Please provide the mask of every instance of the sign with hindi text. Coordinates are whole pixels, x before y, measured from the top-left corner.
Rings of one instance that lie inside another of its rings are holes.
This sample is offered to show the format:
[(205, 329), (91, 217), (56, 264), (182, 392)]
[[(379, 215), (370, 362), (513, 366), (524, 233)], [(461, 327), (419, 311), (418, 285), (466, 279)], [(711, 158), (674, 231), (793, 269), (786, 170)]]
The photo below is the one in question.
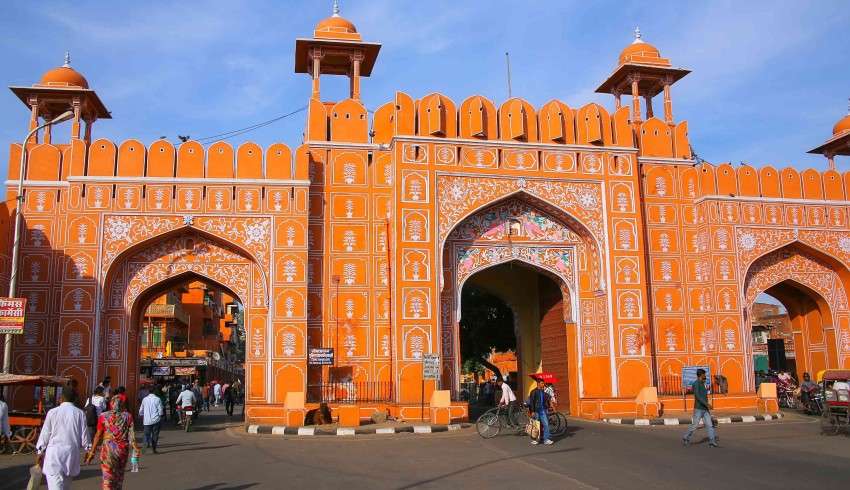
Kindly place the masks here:
[(427, 379), (434, 380), (439, 379), (440, 375), (440, 356), (435, 354), (423, 354), (423, 379)]
[(25, 315), (25, 311), (27, 298), (12, 298), (4, 297), (0, 299), (0, 334), (22, 334), (24, 329)]

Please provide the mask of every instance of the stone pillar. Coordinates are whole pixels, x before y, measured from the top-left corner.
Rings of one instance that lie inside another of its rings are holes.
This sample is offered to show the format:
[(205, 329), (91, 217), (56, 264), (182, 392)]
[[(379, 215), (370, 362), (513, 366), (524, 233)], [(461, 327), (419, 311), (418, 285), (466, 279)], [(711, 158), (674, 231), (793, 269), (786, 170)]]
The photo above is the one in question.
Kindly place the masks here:
[(832, 153), (824, 153), (828, 160), (828, 169), (831, 170), (835, 170), (834, 154)]
[(671, 80), (669, 77), (665, 79), (663, 87), (664, 107), (665, 122), (670, 125), (673, 125), (672, 104), (670, 93)]
[[(29, 104), (31, 108), (31, 114), (28, 131), (32, 131), (33, 129), (37, 128), (39, 124), (38, 121), (39, 115), (38, 106), (38, 102), (36, 97), (31, 97), (29, 100)], [(28, 141), (23, 142), (24, 146), (31, 142), (37, 145), (38, 141), (38, 134), (39, 133), (35, 132)]]
[(311, 98), (320, 99), (320, 65), (323, 55), (321, 49), (316, 48), (316, 49), (311, 50), (310, 55), (312, 62), (312, 89)]
[(363, 53), (357, 52), (351, 56), (352, 69), (351, 72), (351, 80), (350, 97), (355, 100), (360, 100), (360, 68), (361, 62), (364, 58)]
[(632, 119), (633, 123), (640, 123), (642, 120), (640, 102), (639, 87), (639, 83), (640, 77), (635, 74), (629, 76), (629, 80), (631, 84), (632, 100)]
[(652, 118), (654, 115), (652, 105), (652, 100), (651, 98), (648, 94), (644, 96), (646, 107), (647, 119)]
[(72, 139), (80, 139), (80, 133), (81, 105), (81, 101), (77, 96), (73, 100), (72, 105), (74, 113), (72, 125), (71, 136)]
[(87, 143), (91, 143), (91, 137), (92, 127), (94, 120), (93, 118), (86, 118), (85, 120), (84, 118), (85, 124), (85, 140)]
[[(43, 139), (43, 143), (50, 144), (52, 140), (52, 125), (44, 127)], [(49, 121), (53, 119), (54, 116), (51, 114), (44, 114), (43, 116), (45, 121)]]
[(615, 109), (620, 109), (622, 104), (621, 99), (621, 92), (617, 91), (614, 91), (613, 94), (615, 98)]

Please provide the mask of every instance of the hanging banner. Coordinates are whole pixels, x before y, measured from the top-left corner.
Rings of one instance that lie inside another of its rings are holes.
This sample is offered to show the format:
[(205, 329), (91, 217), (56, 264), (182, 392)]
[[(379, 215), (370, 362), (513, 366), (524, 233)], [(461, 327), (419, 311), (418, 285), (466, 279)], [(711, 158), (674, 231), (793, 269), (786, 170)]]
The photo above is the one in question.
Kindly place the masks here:
[(24, 329), (25, 316), (26, 298), (12, 298), (2, 297), (0, 300), (0, 334), (22, 334)]

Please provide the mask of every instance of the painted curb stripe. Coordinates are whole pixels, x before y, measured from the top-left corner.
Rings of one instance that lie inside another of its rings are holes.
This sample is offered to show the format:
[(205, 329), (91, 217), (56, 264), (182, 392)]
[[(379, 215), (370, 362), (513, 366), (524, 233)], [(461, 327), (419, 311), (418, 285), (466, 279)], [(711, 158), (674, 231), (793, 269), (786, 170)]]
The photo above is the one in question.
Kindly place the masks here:
[(663, 419), (664, 425), (679, 425), (679, 419), (675, 418), (665, 418)]
[(259, 426), (257, 425), (249, 425), (247, 431), (248, 433), (253, 434), (257, 434)]
[(425, 433), (429, 433), (433, 432), (431, 426), (422, 426), (416, 425), (418, 426), (413, 426), (413, 432), (418, 434)]
[(649, 426), (650, 424), (650, 420), (648, 419), (635, 419), (634, 424), (634, 425), (639, 426)]
[(381, 428), (377, 428), (375, 431), (376, 434), (395, 434), (395, 428), (391, 427), (383, 427)]
[(449, 424), (447, 427), (448, 431), (454, 431), (459, 430), (462, 428), (461, 424)]
[[(617, 424), (641, 426), (664, 425), (689, 425), (693, 420), (685, 418), (641, 419), (634, 419), (628, 418), (624, 419), (616, 418), (602, 419), (602, 422), (609, 424)], [(769, 414), (750, 416), (736, 416), (712, 418), (715, 426), (719, 424), (744, 423), (749, 423), (759, 421), (769, 421), (781, 419), (784, 415), (781, 413)], [(704, 425), (701, 419), (697, 425), (702, 428)]]
[(732, 422), (731, 418), (729, 417), (722, 417), (717, 419), (718, 424), (731, 424)]
[(271, 432), (274, 435), (285, 435), (285, 433), (286, 427), (282, 426), (273, 426)]
[(753, 416), (742, 416), (742, 422), (753, 422), (757, 419)]
[(355, 434), (355, 429), (353, 428), (337, 428), (336, 433), (337, 436), (354, 436)]
[(297, 430), (297, 435), (302, 436), (314, 436), (315, 434), (315, 428), (309, 427), (298, 427)]

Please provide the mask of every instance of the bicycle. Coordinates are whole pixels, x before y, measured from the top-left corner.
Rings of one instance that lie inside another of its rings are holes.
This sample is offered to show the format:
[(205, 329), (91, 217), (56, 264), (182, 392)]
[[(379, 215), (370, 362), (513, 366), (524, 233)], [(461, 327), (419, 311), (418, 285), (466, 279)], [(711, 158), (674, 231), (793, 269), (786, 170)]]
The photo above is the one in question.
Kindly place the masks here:
[(504, 429), (511, 429), (515, 431), (524, 430), (528, 420), (528, 415), (526, 411), (512, 404), (513, 405), (499, 406), (490, 409), (476, 419), (476, 429), (481, 437), (487, 439), (497, 436)]
[(560, 436), (566, 433), (567, 425), (567, 419), (565, 415), (560, 412), (554, 411), (548, 411), (548, 417), (550, 432), (551, 436)]

